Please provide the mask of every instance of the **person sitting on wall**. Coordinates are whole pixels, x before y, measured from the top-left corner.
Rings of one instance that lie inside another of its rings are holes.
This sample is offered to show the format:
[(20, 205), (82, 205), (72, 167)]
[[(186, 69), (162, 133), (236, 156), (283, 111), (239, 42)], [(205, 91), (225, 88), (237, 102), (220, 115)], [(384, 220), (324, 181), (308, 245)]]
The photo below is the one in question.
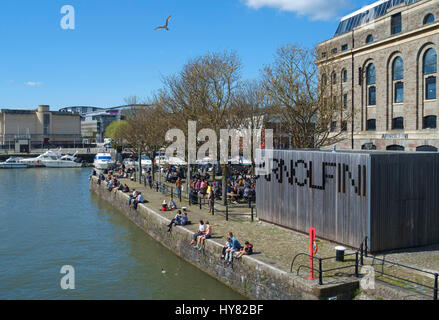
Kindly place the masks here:
[(222, 254), (221, 258), (224, 259), (225, 259), (226, 255), (228, 251), (232, 250), (233, 246), (233, 245), (232, 241), (230, 237), (228, 237), (224, 247), (223, 246)]
[(171, 196), (170, 202), (169, 200), (168, 205), (168, 209), (171, 210), (177, 209), (177, 206), (175, 202)]
[(132, 208), (134, 208), (134, 210), (137, 210), (137, 207), (139, 203), (143, 203), (144, 201), (144, 200), (143, 196), (141, 192), (138, 192), (138, 196), (133, 201)]
[(240, 251), (242, 247), (239, 242), (234, 236), (232, 232), (229, 232), (229, 238), (231, 239), (232, 243), (232, 247), (230, 250), (226, 251), (226, 255), (225, 260), (229, 262), (230, 264), (232, 261), (234, 252), (238, 252)]
[(130, 198), (128, 204), (130, 207), (131, 209), (131, 205), (134, 199), (136, 199), (138, 195), (137, 191), (134, 189), (133, 188), (133, 193), (129, 196)]
[(178, 212), (174, 218), (174, 220), (173, 218), (168, 226), (168, 232), (171, 232), (172, 227), (176, 225), (180, 225), (182, 216), (181, 210), (178, 210)]
[(160, 210), (163, 211), (168, 211), (168, 206), (165, 199), (164, 201), (163, 199), (162, 205)]
[(236, 256), (237, 259), (241, 258), (244, 255), (251, 255), (253, 252), (253, 245), (246, 241), (245, 244), (244, 248), (241, 249)]
[(195, 233), (194, 234), (192, 239), (190, 243), (191, 246), (196, 242), (198, 237), (203, 235), (204, 234), (206, 230), (206, 226), (203, 221), (204, 220), (200, 220), (199, 223), (198, 231)]
[(183, 226), (187, 225), (189, 221), (188, 222), (188, 217), (186, 212), (183, 212), (182, 217), (181, 215), (180, 225)]
[(199, 236), (197, 240), (197, 244), (196, 248), (197, 248), (201, 251), (203, 247), (204, 243), (206, 239), (210, 239), (212, 236), (212, 228), (209, 223), (209, 221), (206, 221), (206, 229), (203, 235)]
[(123, 187), (122, 192), (127, 193), (131, 192), (130, 191), (130, 190), (127, 184), (126, 183)]

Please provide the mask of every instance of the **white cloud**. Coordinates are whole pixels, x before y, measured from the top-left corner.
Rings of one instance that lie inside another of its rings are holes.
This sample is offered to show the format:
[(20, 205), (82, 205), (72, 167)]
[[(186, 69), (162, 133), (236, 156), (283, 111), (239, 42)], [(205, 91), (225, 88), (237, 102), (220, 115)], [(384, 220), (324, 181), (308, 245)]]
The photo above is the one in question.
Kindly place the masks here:
[(40, 86), (44, 84), (41, 82), (27, 81), (29, 82), (25, 82), (25, 85), (33, 87)]
[(300, 15), (306, 15), (311, 16), (312, 19), (317, 20), (328, 20), (337, 16), (342, 9), (349, 7), (350, 0), (244, 0), (247, 6), (256, 10), (262, 7), (268, 7), (280, 9), (280, 10), (294, 12)]

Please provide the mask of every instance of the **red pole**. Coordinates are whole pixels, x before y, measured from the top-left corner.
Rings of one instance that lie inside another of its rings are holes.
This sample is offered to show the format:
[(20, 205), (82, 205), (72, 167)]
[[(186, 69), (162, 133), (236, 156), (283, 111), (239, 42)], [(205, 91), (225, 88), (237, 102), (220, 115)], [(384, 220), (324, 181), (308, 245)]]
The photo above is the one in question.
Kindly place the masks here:
[(314, 254), (313, 245), (315, 237), (315, 228), (311, 227), (309, 229), (309, 249), (311, 258), (310, 259), (310, 277), (307, 279), (314, 280), (315, 280), (314, 276), (313, 275), (313, 258)]

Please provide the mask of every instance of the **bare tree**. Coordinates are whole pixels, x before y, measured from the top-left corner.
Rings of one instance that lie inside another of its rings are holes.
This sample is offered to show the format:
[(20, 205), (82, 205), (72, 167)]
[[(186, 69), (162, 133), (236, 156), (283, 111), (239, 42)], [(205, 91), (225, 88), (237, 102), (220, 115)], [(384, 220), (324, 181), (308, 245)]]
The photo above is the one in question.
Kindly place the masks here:
[(273, 117), (278, 120), (281, 130), (289, 134), (294, 148), (317, 148), (333, 144), (346, 138), (345, 130), (334, 131), (333, 125), (336, 121), (342, 123), (351, 119), (352, 114), (339, 98), (340, 90), (329, 83), (327, 75), (332, 74), (330, 65), (321, 66), (321, 76), (319, 81), (319, 70), (315, 64), (316, 56), (314, 51), (289, 44), (281, 47), (277, 50), (276, 58), (272, 66), (267, 66), (263, 72), (264, 90), (271, 107)]
[[(187, 125), (188, 121), (196, 121), (199, 128), (211, 128), (220, 138), (220, 130), (237, 128), (242, 121), (242, 114), (236, 103), (235, 96), (241, 86), (241, 61), (235, 53), (226, 51), (218, 53), (209, 53), (188, 62), (178, 74), (164, 78), (164, 87), (156, 95), (156, 100), (172, 115), (174, 120), (169, 121), (176, 127), (181, 129), (188, 137)], [(223, 163), (222, 168), (223, 198), (225, 202), (228, 171), (228, 165)], [(219, 144), (216, 154), (220, 154)]]

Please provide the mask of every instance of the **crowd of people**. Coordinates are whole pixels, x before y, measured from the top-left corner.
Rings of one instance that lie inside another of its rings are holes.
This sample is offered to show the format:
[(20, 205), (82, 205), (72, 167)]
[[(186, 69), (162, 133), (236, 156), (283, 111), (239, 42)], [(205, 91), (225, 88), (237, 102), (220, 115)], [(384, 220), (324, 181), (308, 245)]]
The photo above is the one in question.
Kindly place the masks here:
[[(132, 179), (135, 174), (135, 169), (127, 168), (121, 163), (117, 163), (116, 170), (98, 174), (98, 185), (104, 183), (106, 188), (110, 192), (115, 192), (120, 191), (124, 193), (130, 193), (129, 198), (128, 205), (130, 209), (137, 210), (138, 204), (146, 202), (141, 192), (134, 189), (131, 191), (128, 185), (121, 182), (120, 179)], [(255, 180), (250, 173), (252, 168), (245, 167), (237, 169), (232, 167), (229, 173), (226, 192), (229, 200), (233, 203), (250, 200), (254, 201), (255, 197)], [(209, 214), (213, 209), (214, 200), (221, 200), (222, 194), (222, 182), (218, 180), (210, 181), (210, 174), (204, 169), (193, 174), (189, 182), (190, 191), (190, 195), (197, 198), (207, 198), (209, 203)], [(227, 238), (221, 257), (227, 263), (231, 263), (234, 257), (238, 259), (245, 255), (249, 255), (253, 253), (253, 245), (246, 241), (243, 247), (231, 231), (229, 232)], [(204, 247), (206, 241), (212, 237), (213, 231), (211, 224), (207, 221), (200, 220), (197, 231), (193, 235), (190, 245), (196, 249), (201, 251)], [(183, 187), (183, 182), (180, 175), (175, 168), (170, 167), (165, 177), (165, 181), (175, 184), (178, 199), (180, 198)], [(183, 226), (190, 224), (185, 206), (172, 218), (167, 231), (171, 232), (173, 226)], [(179, 208), (171, 195), (170, 201), (163, 200), (160, 211), (172, 211)], [(146, 179), (150, 188), (153, 188), (151, 171), (147, 172)], [(94, 169), (92, 175), (97, 175)]]

